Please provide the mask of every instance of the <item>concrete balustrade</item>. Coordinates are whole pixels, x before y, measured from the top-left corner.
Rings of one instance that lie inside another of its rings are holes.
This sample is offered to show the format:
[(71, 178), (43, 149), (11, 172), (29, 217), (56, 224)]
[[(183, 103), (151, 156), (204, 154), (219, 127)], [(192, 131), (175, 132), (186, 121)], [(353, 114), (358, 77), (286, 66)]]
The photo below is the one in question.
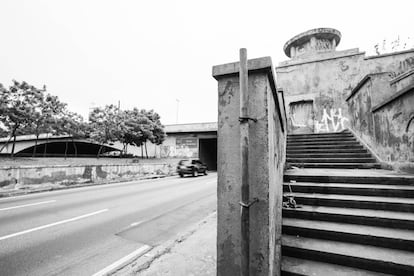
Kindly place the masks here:
[[(282, 92), (277, 92), (272, 62), (270, 56), (256, 59), (248, 60), (248, 91), (249, 95), (248, 108), (248, 116), (258, 121), (249, 120), (249, 147), (248, 168), (250, 191), (250, 201), (257, 197), (258, 201), (250, 206), (250, 245), (249, 263), (250, 275), (280, 275), (281, 245), (281, 224), (283, 172), (285, 162), (286, 120)], [(217, 275), (240, 275), (241, 269), (241, 204), (241, 152), (239, 115), (240, 109), (239, 62), (213, 66), (213, 76), (218, 82), (218, 224), (217, 247)]]

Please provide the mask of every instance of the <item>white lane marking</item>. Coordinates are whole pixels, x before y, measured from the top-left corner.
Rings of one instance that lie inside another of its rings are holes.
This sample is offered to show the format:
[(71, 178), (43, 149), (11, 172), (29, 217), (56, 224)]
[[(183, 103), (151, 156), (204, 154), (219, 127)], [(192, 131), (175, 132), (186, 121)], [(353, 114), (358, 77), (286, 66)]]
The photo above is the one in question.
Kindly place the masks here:
[(5, 208), (1, 208), (0, 211), (3, 211), (15, 209), (26, 207), (38, 205), (45, 204), (49, 203), (56, 202), (56, 200), (51, 200), (47, 201), (39, 202), (36, 203), (21, 205), (10, 207)]
[(81, 219), (95, 215), (108, 211), (110, 209), (103, 209), (101, 210), (83, 215), (68, 219), (60, 221), (45, 225), (33, 228), (19, 232), (4, 236), (0, 237), (0, 241), (25, 234), (36, 231), (51, 227), (62, 224), (75, 221)]
[(145, 221), (137, 221), (139, 222), (134, 222), (130, 224), (131, 227), (139, 225)]
[(111, 273), (120, 268), (133, 259), (141, 255), (150, 249), (152, 248), (148, 245), (144, 245), (131, 253), (127, 255), (115, 262), (101, 270), (91, 276), (102, 276), (107, 275)]

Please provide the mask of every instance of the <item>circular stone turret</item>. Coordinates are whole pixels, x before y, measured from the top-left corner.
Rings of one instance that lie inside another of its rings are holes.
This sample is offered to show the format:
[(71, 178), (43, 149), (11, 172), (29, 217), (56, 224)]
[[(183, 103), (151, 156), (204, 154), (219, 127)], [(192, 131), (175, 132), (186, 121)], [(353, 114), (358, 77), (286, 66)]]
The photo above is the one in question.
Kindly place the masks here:
[(341, 34), (338, 30), (330, 28), (316, 28), (297, 35), (285, 43), (283, 49), (286, 55), (291, 58), (313, 55), (317, 53), (335, 51), (336, 46), (339, 44), (341, 38)]

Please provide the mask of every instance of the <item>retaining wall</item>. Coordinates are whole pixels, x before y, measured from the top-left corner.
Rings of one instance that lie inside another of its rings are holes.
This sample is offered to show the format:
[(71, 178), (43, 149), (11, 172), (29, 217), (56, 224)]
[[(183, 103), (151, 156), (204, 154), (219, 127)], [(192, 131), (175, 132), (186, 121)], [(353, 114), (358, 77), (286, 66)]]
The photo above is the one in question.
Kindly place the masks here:
[(45, 184), (71, 185), (85, 183), (106, 182), (116, 180), (131, 180), (145, 176), (154, 176), (171, 175), (175, 173), (175, 166), (171, 164), (157, 164), (125, 164), (103, 165), (65, 165), (43, 166), (33, 166), (3, 167), (0, 168), (0, 189), (20, 189), (29, 188), (34, 185)]

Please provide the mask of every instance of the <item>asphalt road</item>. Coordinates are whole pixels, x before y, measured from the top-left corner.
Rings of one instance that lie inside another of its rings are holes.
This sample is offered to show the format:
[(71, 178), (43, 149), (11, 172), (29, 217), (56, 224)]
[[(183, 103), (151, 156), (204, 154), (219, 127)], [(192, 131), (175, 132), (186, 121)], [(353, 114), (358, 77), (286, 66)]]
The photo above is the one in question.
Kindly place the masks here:
[(216, 200), (217, 174), (211, 173), (207, 176), (181, 178), (177, 177), (78, 188), (11, 198), (0, 199), (0, 276), (23, 275), (93, 275), (127, 255), (144, 247), (154, 246), (174, 237), (188, 226), (199, 221), (216, 209)]

